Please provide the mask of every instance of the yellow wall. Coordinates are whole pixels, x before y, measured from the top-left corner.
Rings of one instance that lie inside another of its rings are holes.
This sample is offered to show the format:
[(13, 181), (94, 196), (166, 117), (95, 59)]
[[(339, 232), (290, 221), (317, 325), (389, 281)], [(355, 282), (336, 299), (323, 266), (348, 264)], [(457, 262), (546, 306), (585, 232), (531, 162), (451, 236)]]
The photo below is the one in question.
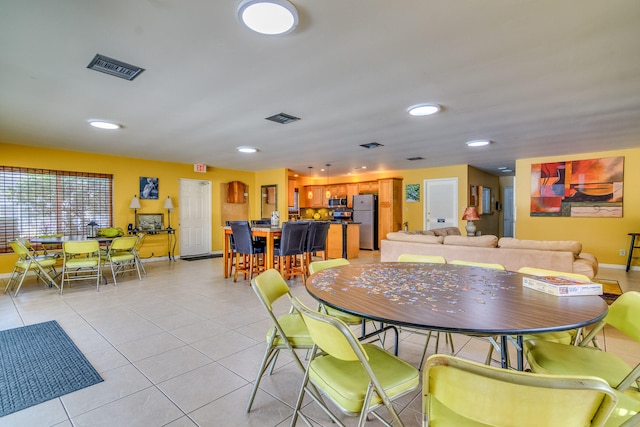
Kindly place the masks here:
[(467, 165), (455, 165), (442, 167), (406, 170), (397, 176), (403, 176), (403, 190), (404, 192), (407, 184), (420, 184), (420, 202), (412, 202), (406, 203), (404, 193), (402, 197), (403, 203), (403, 222), (408, 222), (409, 230), (420, 230), (425, 228), (423, 211), (424, 211), (425, 194), (424, 181), (427, 179), (458, 178), (458, 226), (465, 226), (459, 222), (464, 209), (467, 205), (467, 193), (464, 189), (468, 188), (467, 169)]
[[(114, 178), (114, 200), (113, 204), (114, 222), (113, 226), (126, 229), (128, 224), (134, 222), (134, 214), (129, 205), (133, 195), (139, 195), (139, 177), (157, 177), (159, 185), (159, 200), (140, 200), (141, 206), (138, 213), (164, 213), (166, 222), (166, 210), (162, 207), (167, 196), (171, 196), (175, 209), (171, 214), (171, 224), (177, 231), (178, 244), (175, 253), (180, 254), (179, 241), (179, 217), (180, 209), (178, 197), (179, 179), (207, 180), (212, 182), (212, 247), (214, 251), (223, 249), (221, 227), (221, 184), (232, 181), (241, 181), (249, 185), (251, 202), (250, 209), (251, 219), (260, 218), (260, 185), (278, 183), (278, 206), (282, 217), (286, 218), (286, 169), (281, 169), (258, 173), (216, 168), (208, 168), (207, 174), (193, 172), (193, 165), (86, 153), (0, 143), (1, 162), (5, 166), (28, 167), (72, 171), (112, 174)], [(166, 256), (166, 235), (147, 236), (141, 256), (146, 257), (153, 252), (155, 256)], [(14, 254), (0, 255), (0, 273), (10, 272), (15, 261)]]
[[(640, 194), (634, 190), (634, 184), (640, 182), (640, 148), (635, 149), (518, 160), (516, 164), (515, 194), (516, 202), (516, 237), (523, 239), (550, 240), (577, 240), (583, 243), (583, 250), (597, 256), (600, 263), (624, 265), (627, 257), (618, 255), (621, 248), (628, 251), (629, 239), (627, 233), (640, 231)], [(211, 168), (204, 174), (193, 172), (193, 165), (94, 154), (0, 143), (2, 165), (114, 174), (114, 226), (125, 228), (133, 219), (133, 213), (128, 207), (132, 196), (139, 193), (139, 176), (159, 177), (159, 200), (141, 200), (141, 213), (167, 212), (162, 207), (167, 196), (171, 196), (176, 208), (171, 217), (172, 224), (179, 232), (178, 221), (180, 209), (178, 195), (179, 178), (212, 181), (212, 250), (222, 250), (221, 184), (237, 180), (249, 185), (249, 219), (260, 218), (260, 186), (276, 184), (278, 188), (278, 209), (282, 221), (287, 219), (287, 169), (279, 169), (257, 172)], [(585, 159), (625, 155), (624, 218), (569, 218), (529, 217), (530, 169), (532, 163)], [(466, 165), (449, 166), (346, 176), (329, 177), (329, 184), (373, 180), (391, 177), (403, 177), (403, 191), (406, 184), (420, 184), (420, 203), (405, 203), (403, 193), (403, 222), (409, 221), (409, 230), (423, 229), (424, 180), (457, 177), (459, 181), (458, 205), (460, 218), (468, 202), (468, 189), (472, 179), (480, 179), (478, 174)], [(157, 255), (166, 255), (166, 239), (157, 236), (145, 244), (145, 249)], [(0, 256), (0, 273), (10, 272), (15, 261), (13, 253)], [(327, 184), (326, 178), (298, 178), (297, 185)], [(465, 222), (458, 220), (458, 227), (464, 228)], [(502, 196), (497, 190), (496, 201)]]
[[(635, 187), (640, 181), (640, 148), (627, 150), (609, 151), (573, 155), (533, 158), (516, 161), (516, 186), (515, 190), (516, 206), (516, 237), (522, 239), (549, 240), (575, 240), (582, 243), (583, 251), (595, 254), (600, 264), (626, 264), (627, 257), (619, 255), (620, 248), (628, 252), (630, 240), (628, 232), (640, 232), (640, 194)], [(560, 161), (567, 161), (609, 157), (624, 156), (623, 218), (581, 218), (559, 217), (530, 217), (531, 164)]]

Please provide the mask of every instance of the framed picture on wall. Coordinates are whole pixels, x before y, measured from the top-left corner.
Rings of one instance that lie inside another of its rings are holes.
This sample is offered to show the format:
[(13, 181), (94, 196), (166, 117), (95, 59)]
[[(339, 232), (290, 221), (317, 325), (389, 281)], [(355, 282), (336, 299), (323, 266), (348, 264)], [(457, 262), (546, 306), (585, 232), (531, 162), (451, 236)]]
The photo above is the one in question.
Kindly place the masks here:
[(153, 199), (158, 200), (159, 191), (158, 178), (146, 177), (140, 177), (140, 199)]
[(136, 227), (138, 230), (145, 231), (159, 230), (163, 229), (163, 213), (146, 213), (142, 214), (138, 213), (136, 216)]
[(407, 202), (419, 202), (420, 200), (420, 184), (407, 184), (405, 190), (406, 195), (405, 200)]

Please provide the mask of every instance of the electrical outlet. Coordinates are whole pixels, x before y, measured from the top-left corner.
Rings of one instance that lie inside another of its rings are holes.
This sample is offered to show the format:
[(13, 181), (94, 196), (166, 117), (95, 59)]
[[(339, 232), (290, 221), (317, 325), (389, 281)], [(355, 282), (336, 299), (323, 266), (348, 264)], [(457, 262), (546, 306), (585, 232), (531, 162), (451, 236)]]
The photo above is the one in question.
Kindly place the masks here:
[(626, 253), (625, 249), (620, 249), (619, 251), (619, 255), (621, 256), (625, 256), (626, 254)]

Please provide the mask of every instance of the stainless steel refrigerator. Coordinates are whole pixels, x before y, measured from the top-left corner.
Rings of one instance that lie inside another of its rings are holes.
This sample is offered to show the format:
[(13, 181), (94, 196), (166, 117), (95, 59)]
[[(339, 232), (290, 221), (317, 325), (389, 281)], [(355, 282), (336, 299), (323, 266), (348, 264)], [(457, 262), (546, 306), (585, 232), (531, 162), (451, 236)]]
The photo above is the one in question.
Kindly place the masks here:
[(359, 223), (360, 223), (360, 249), (374, 250), (378, 250), (378, 234), (377, 195), (368, 194), (366, 195), (361, 195), (353, 196), (353, 221)]

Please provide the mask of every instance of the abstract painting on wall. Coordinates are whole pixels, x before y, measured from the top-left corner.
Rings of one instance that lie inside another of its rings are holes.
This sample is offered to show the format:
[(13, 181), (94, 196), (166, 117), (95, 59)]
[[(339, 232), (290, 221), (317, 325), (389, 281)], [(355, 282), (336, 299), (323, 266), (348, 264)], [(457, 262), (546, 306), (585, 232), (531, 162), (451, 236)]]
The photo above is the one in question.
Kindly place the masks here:
[(572, 161), (532, 164), (531, 169), (531, 199), (530, 210), (531, 216), (590, 217), (622, 217), (623, 195), (624, 157), (615, 157)]

